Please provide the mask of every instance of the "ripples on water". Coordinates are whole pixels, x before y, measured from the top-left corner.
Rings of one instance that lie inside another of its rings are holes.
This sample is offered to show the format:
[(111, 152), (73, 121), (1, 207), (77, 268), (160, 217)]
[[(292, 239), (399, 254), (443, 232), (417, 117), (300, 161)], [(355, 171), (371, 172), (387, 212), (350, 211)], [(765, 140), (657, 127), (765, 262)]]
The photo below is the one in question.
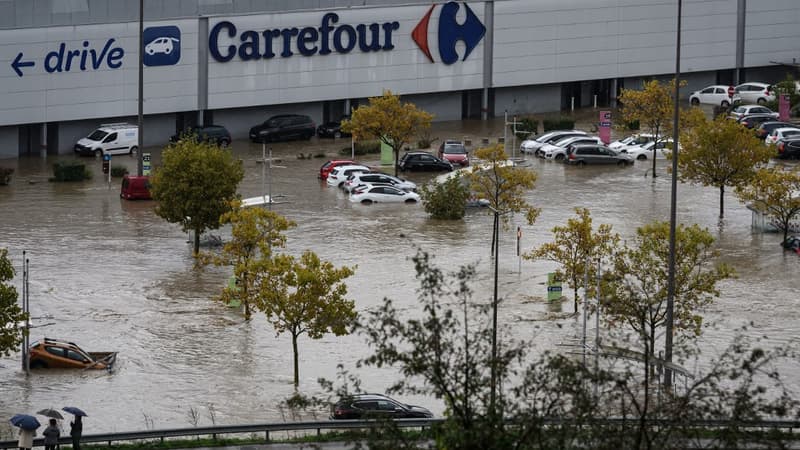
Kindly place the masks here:
[[(21, 268), (21, 250), (30, 252), (32, 313), (50, 326), (32, 330), (32, 341), (45, 336), (74, 340), (89, 350), (119, 350), (119, 366), (115, 372), (38, 371), (26, 378), (19, 369), (19, 354), (0, 361), (0, 416), (74, 404), (88, 410), (87, 433), (144, 429), (146, 419), (152, 419), (156, 428), (190, 426), (189, 408), (200, 410), (200, 424), (210, 424), (209, 405), (216, 411), (216, 423), (246, 423), (281, 420), (285, 415), (276, 405), (293, 392), (290, 336), (276, 334), (261, 315), (244, 324), (238, 314), (212, 300), (226, 282), (228, 271), (220, 268), (195, 269), (187, 235), (153, 215), (151, 202), (126, 202), (118, 199), (119, 181), (109, 190), (100, 175), (100, 160), (83, 159), (95, 172), (95, 180), (77, 184), (53, 184), (45, 182), (51, 163), (71, 156), (19, 160), (11, 186), (0, 188), (0, 245), (9, 249), (15, 267)], [(287, 202), (274, 208), (299, 224), (289, 235), (288, 252), (297, 253), (309, 248), (338, 265), (358, 265), (358, 270), (348, 283), (350, 295), (361, 311), (377, 307), (385, 296), (393, 299), (404, 313), (417, 314), (412, 256), (416, 245), (430, 252), (441, 266), (450, 270), (467, 263), (477, 263), (476, 300), (488, 300), (493, 286), (489, 254), (492, 219), (482, 211), (470, 211), (463, 222), (429, 221), (420, 205), (352, 205), (344, 195), (315, 180), (322, 160), (296, 160), (296, 144), (283, 144), (272, 147), (284, 168), (271, 170), (273, 194), (286, 194)], [(500, 293), (504, 300), (499, 316), (517, 339), (532, 339), (537, 349), (559, 349), (579, 331), (579, 322), (563, 313), (572, 310), (571, 301), (550, 306), (544, 301), (546, 273), (555, 269), (553, 263), (523, 261), (520, 268), (513, 242), (516, 225), (523, 227), (523, 251), (549, 240), (552, 226), (563, 224), (576, 207), (590, 207), (595, 223), (609, 223), (628, 240), (640, 224), (669, 218), (669, 178), (660, 160), (659, 179), (644, 176), (649, 165), (637, 164), (632, 168), (575, 168), (532, 159), (529, 166), (540, 174), (536, 189), (528, 193), (528, 200), (543, 210), (536, 225), (529, 227), (516, 218), (501, 239)], [(778, 234), (752, 234), (749, 213), (731, 194), (726, 197), (726, 218), (721, 232), (717, 223), (717, 190), (680, 184), (679, 220), (710, 228), (718, 238), (724, 260), (736, 268), (740, 277), (721, 283), (722, 298), (710, 308), (701, 348), (709, 355), (721, 351), (729, 342), (736, 327), (752, 322), (752, 331), (782, 343), (797, 336), (800, 257), (780, 251)], [(350, 368), (369, 351), (359, 336), (326, 336), (321, 340), (300, 339), (301, 388), (316, 393), (316, 377), (334, 378), (339, 362)], [(261, 194), (260, 147), (239, 143), (235, 150), (244, 161), (246, 176), (240, 190), (245, 197)], [(360, 371), (366, 390), (382, 392), (397, 375), (389, 369), (367, 369)], [(404, 398), (431, 407), (439, 414), (443, 408), (434, 399)], [(114, 162), (135, 171), (135, 161), (116, 156)], [(409, 174), (411, 180), (420, 183), (432, 177), (427, 174)], [(786, 367), (790, 382), (799, 383), (796, 369)], [(327, 145), (329, 153), (340, 145)], [(21, 275), (13, 283), (20, 289)]]

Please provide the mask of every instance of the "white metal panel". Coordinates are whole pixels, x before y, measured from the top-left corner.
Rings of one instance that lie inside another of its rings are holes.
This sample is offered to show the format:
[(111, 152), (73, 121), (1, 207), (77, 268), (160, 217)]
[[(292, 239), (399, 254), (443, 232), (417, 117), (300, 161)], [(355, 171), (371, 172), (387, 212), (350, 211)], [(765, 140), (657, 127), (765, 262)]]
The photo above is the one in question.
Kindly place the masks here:
[[(237, 55), (231, 61), (221, 62), (209, 57), (208, 105), (213, 109), (255, 105), (289, 103), (347, 98), (360, 98), (379, 95), (386, 89), (402, 94), (481, 88), (483, 79), (483, 39), (472, 51), (468, 58), (449, 65), (441, 63), (437, 45), (438, 20), (442, 5), (437, 3), (431, 17), (428, 30), (428, 42), (435, 62), (431, 63), (411, 38), (412, 31), (429, 9), (430, 5), (377, 8), (358, 8), (296, 13), (270, 14), (213, 18), (209, 20), (209, 30), (224, 20), (234, 24), (238, 34), (230, 39), (226, 33), (219, 35), (220, 46), (237, 45), (241, 43), (239, 35), (246, 30), (253, 30), (260, 34), (263, 30), (312, 27), (319, 29), (324, 15), (328, 12), (338, 13), (339, 21), (334, 26), (382, 23), (397, 21), (400, 27), (392, 32), (393, 49), (389, 51), (361, 52), (358, 47), (346, 54), (334, 52), (326, 55), (300, 55), (296, 38), (292, 39), (291, 49), (294, 54), (288, 58), (279, 56), (283, 46), (282, 37), (273, 43), (275, 56), (271, 58), (244, 61)], [(470, 2), (469, 7), (482, 22), (484, 7), (482, 2)], [(457, 14), (457, 21), (462, 24), (466, 14), (462, 3)], [(461, 57), (464, 53), (464, 44), (459, 42), (455, 49)], [(262, 54), (264, 45), (262, 39), (260, 43)], [(385, 39), (381, 29), (381, 42)]]
[[(677, 2), (660, 0), (517, 0), (495, 3), (495, 21), (493, 83), (496, 87), (649, 75), (674, 71)], [(736, 0), (684, 0), (682, 31), (682, 69), (686, 72), (725, 69), (735, 67)]]
[(773, 65), (774, 62), (791, 63), (800, 61), (800, 1), (794, 0), (760, 0), (756, 2), (749, 2), (745, 21), (745, 45), (744, 66), (753, 67)]
[[(74, 120), (136, 114), (138, 93), (138, 22), (119, 24), (56, 27), (34, 29), (0, 30), (0, 124), (14, 124)], [(176, 65), (145, 67), (144, 87), (145, 97), (144, 107), (147, 114), (197, 109), (197, 72), (198, 56), (197, 20), (177, 20), (167, 23), (145, 23), (145, 28), (153, 26), (174, 25), (180, 29), (180, 58)], [(19, 57), (21, 62), (34, 62), (34, 67), (17, 67), (24, 75), (18, 76), (11, 64)], [(111, 61), (111, 68), (108, 56), (116, 48), (125, 53)], [(64, 43), (64, 57), (48, 56), (51, 52), (57, 52)], [(97, 58), (108, 43), (102, 62)], [(91, 50), (95, 50), (96, 69), (92, 62)], [(87, 56), (82, 70), (81, 64), (84, 48)], [(45, 67), (45, 61), (51, 69), (61, 68), (48, 73)], [(70, 58), (68, 53), (72, 50), (81, 52)]]

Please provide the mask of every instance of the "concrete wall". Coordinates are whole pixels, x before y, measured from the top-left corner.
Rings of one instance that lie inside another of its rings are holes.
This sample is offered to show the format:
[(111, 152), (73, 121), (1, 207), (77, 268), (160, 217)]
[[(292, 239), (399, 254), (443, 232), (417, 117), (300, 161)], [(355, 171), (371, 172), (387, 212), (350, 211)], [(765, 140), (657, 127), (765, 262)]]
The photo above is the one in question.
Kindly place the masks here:
[(800, 2), (796, 0), (752, 0), (747, 3), (747, 8), (745, 20), (745, 34), (744, 67), (767, 66), (775, 62), (792, 62), (800, 59)]
[(299, 103), (301, 104), (279, 105), (269, 105), (245, 108), (213, 110), (213, 117), (214, 124), (223, 125), (228, 129), (234, 139), (247, 139), (250, 128), (263, 122), (273, 115), (284, 114), (304, 114), (310, 116), (318, 126), (322, 119), (322, 103)]
[(461, 111), (462, 99), (461, 92), (446, 92), (444, 93), (436, 93), (422, 94), (403, 96), (401, 100), (413, 103), (419, 108), (435, 115), (433, 121), (461, 120)]
[(7, 127), (0, 127), (0, 159), (17, 158), (19, 153), (19, 132), (17, 126), (9, 126)]
[(559, 111), (561, 104), (561, 88), (559, 84), (548, 84), (550, 85), (497, 88), (494, 92), (495, 98), (494, 112), (496, 116), (501, 117), (506, 109), (510, 115), (521, 115), (554, 111)]

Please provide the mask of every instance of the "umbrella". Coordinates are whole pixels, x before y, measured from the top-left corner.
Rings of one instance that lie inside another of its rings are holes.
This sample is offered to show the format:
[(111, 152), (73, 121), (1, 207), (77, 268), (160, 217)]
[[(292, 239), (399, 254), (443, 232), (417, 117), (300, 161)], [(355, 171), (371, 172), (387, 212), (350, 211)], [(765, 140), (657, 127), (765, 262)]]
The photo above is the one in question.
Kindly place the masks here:
[(85, 412), (78, 408), (76, 407), (68, 406), (63, 408), (62, 409), (62, 410), (67, 412), (76, 416), (82, 416), (86, 417), (87, 415)]
[(34, 416), (22, 414), (17, 414), (10, 419), (10, 423), (13, 425), (26, 430), (35, 430), (41, 426), (39, 422)]
[(37, 414), (56, 419), (61, 420), (63, 420), (63, 416), (56, 410), (49, 408), (47, 409), (43, 409), (38, 411)]

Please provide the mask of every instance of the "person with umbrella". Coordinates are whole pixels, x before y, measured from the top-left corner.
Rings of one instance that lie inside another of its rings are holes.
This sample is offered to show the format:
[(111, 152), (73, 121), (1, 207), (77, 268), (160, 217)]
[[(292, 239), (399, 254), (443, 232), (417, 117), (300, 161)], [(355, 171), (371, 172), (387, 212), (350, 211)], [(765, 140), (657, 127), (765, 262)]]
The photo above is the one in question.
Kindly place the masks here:
[(30, 450), (33, 446), (33, 440), (35, 436), (35, 430), (39, 428), (40, 424), (37, 419), (33, 416), (22, 414), (17, 414), (10, 419), (11, 424), (20, 428), (18, 446), (20, 450)]
[(56, 450), (60, 436), (60, 430), (54, 417), (49, 420), (49, 426), (44, 430), (43, 434), (44, 438), (45, 450)]
[(73, 450), (80, 450), (80, 441), (82, 433), (82, 422), (81, 418), (88, 415), (78, 408), (74, 407), (65, 407), (61, 409), (75, 416), (74, 422), (70, 422), (70, 434), (72, 441), (72, 446)]

